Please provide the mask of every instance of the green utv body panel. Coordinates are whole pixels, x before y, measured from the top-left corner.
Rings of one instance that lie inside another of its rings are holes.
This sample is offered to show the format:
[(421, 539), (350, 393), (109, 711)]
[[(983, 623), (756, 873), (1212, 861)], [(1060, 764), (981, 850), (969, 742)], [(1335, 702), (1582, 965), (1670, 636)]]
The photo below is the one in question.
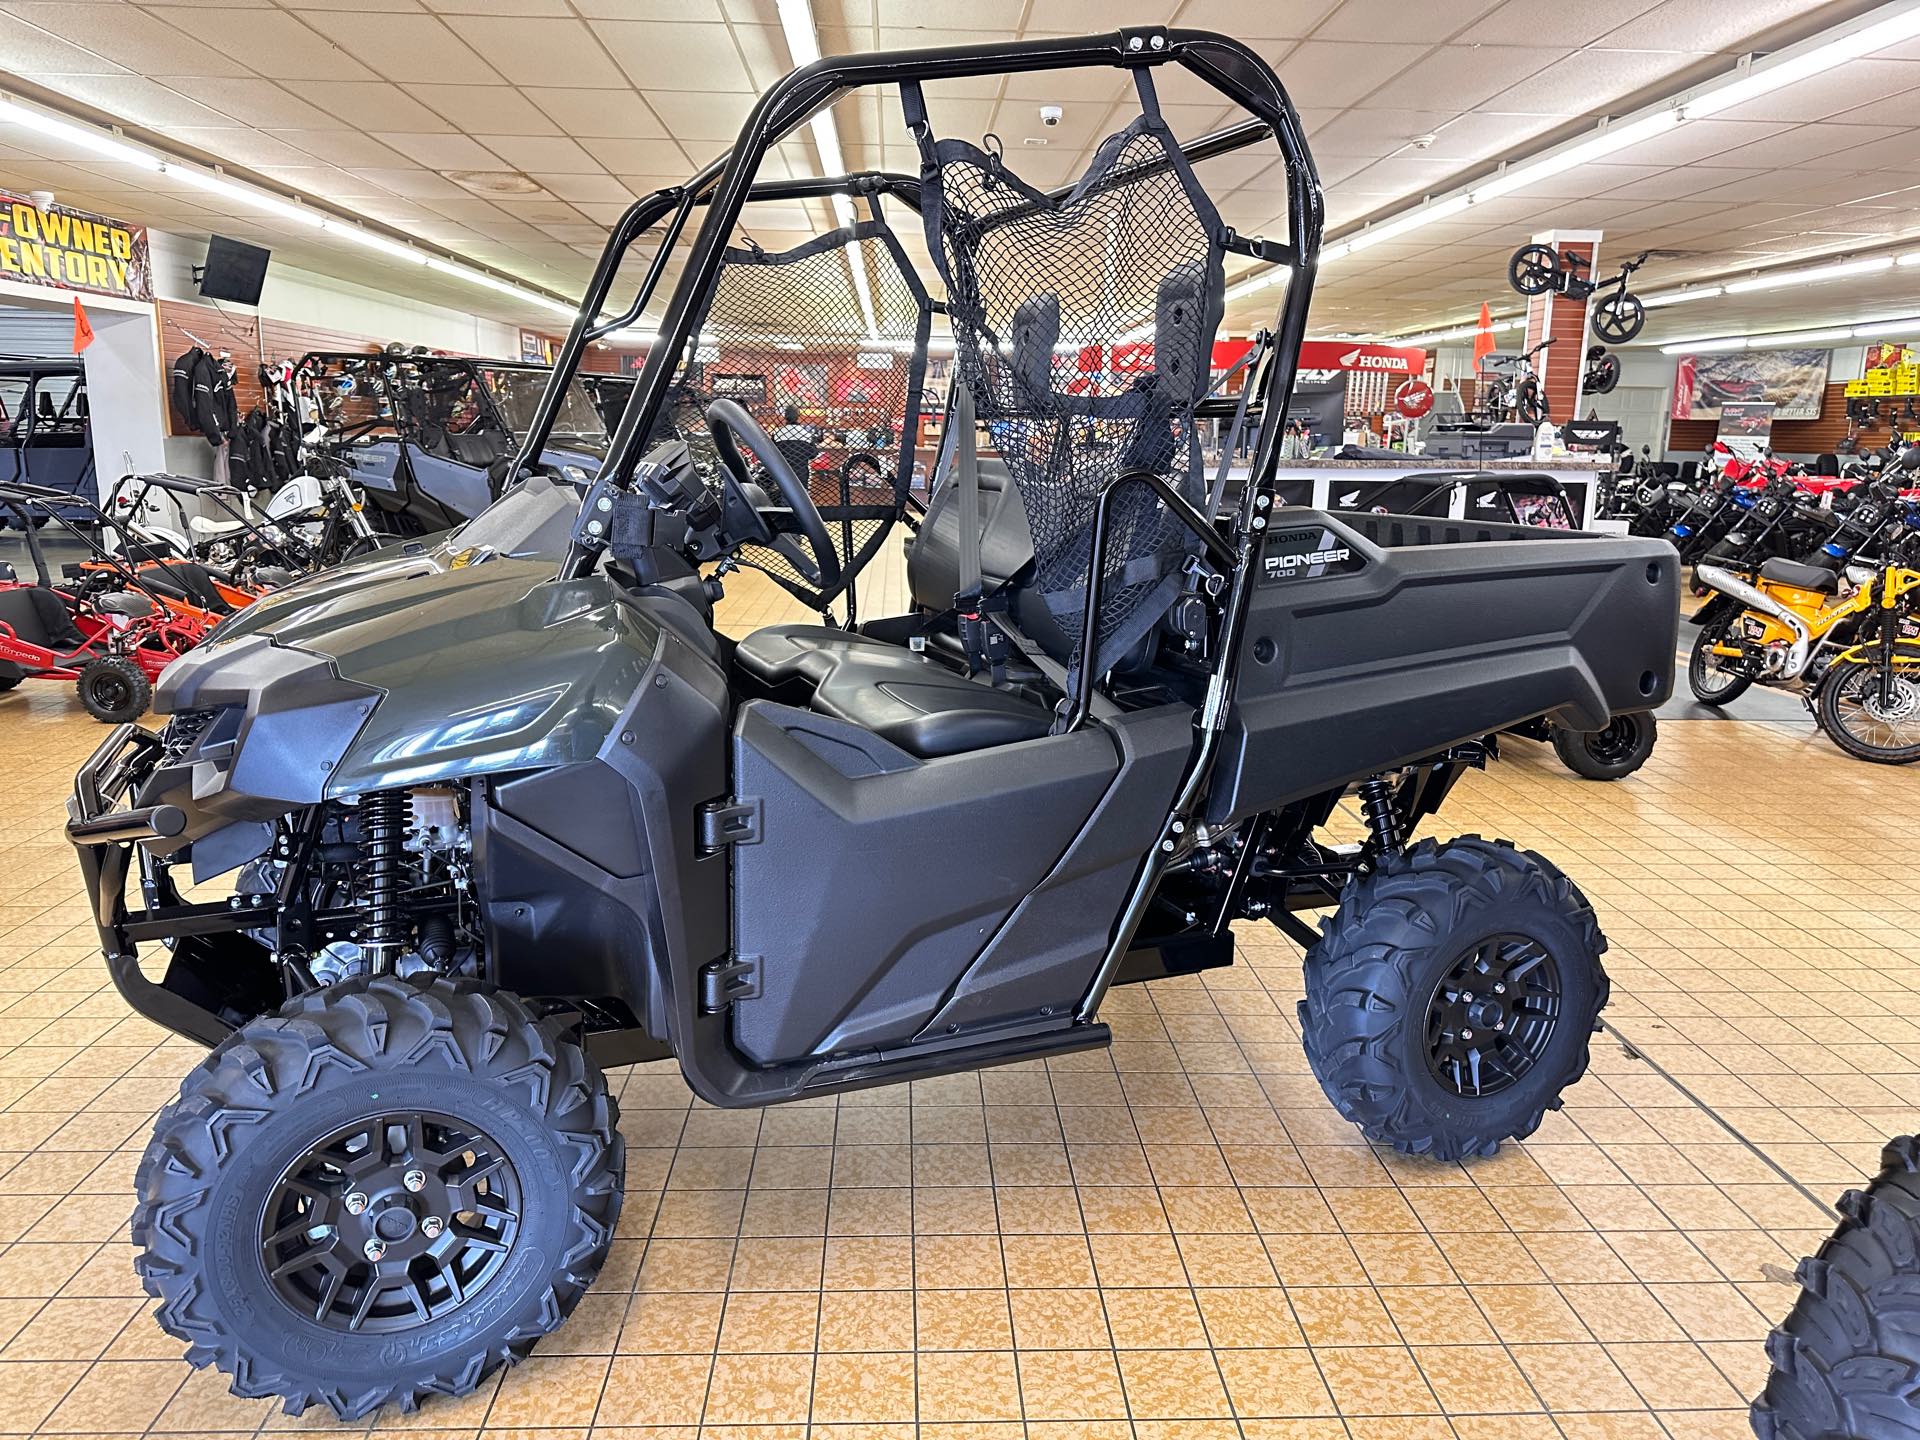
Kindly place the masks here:
[(440, 572), (421, 562), (381, 576), (362, 572), (339, 577), (344, 583), (302, 589), (294, 605), (257, 605), (240, 617), (249, 633), (265, 632), (274, 643), (328, 657), (341, 678), (382, 691), (382, 698), (325, 785), (331, 797), (483, 774), (581, 763), (593, 759), (651, 663), (661, 639), (660, 629), (635, 607), (619, 604), (603, 576), (557, 582), (549, 561), (498, 559)]

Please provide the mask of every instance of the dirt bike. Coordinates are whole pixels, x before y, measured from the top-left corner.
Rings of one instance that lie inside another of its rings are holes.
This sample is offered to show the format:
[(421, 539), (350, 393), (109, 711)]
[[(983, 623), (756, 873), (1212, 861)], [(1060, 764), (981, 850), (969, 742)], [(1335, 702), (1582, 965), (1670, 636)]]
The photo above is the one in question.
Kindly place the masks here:
[(1632, 273), (1644, 264), (1650, 252), (1643, 252), (1631, 261), (1624, 262), (1616, 275), (1602, 282), (1581, 275), (1591, 262), (1571, 252), (1535, 244), (1521, 247), (1510, 257), (1508, 269), (1509, 284), (1520, 294), (1531, 297), (1554, 292), (1578, 303), (1604, 291), (1612, 292), (1589, 310), (1589, 322), (1594, 333), (1607, 345), (1624, 345), (1636, 337), (1645, 324), (1645, 306), (1627, 289)]
[(1905, 764), (1920, 759), (1920, 507), (1906, 507), (1880, 565), (1814, 565), (1782, 559), (1764, 561), (1750, 579), (1704, 564), (1695, 573), (1716, 595), (1692, 621), (1700, 628), (1689, 659), (1689, 684), (1697, 700), (1717, 708), (1732, 702), (1754, 682), (1798, 693), (1826, 735), (1848, 755), (1875, 762)]
[[(1499, 840), (1410, 840), (1497, 731), (1544, 713), (1586, 730), (1662, 703), (1671, 688), (1679, 573), (1667, 544), (1475, 521), (1335, 513), (1277, 505), (1277, 422), (1236, 490), (1203, 472), (1197, 415), (1224, 301), (1226, 252), (1294, 257), (1260, 383), (1268, 416), (1284, 415), (1310, 306), (1323, 209), (1301, 122), (1267, 60), (1226, 35), (1155, 28), (819, 59), (774, 84), (727, 153), (686, 183), (638, 199), (610, 236), (497, 502), (443, 540), (364, 557), (261, 600), (160, 682), (164, 731), (122, 727), (80, 769), (68, 820), (112, 982), (138, 1013), (214, 1049), (160, 1116), (139, 1173), (131, 1236), (158, 1321), (248, 1393), (355, 1415), (468, 1392), (567, 1318), (604, 1264), (619, 1221), (625, 1151), (603, 1066), (671, 1059), (704, 1103), (749, 1108), (1105, 1048), (1110, 989), (1232, 963), (1236, 922), (1267, 920), (1304, 947), (1303, 1046), (1332, 1106), (1381, 1146), (1449, 1162), (1532, 1132), (1582, 1073), (1607, 986), (1594, 910), (1550, 862)], [(1008, 158), (933, 131), (920, 85), (1053, 69), (1096, 69), (1140, 103), (1076, 184), (1050, 193), (1019, 179)], [(951, 296), (952, 372), (931, 501), (908, 549), (905, 613), (846, 624), (773, 623), (735, 641), (716, 630), (714, 604), (740, 565), (782, 563), (833, 598), (905, 514), (935, 295)], [(584, 485), (541, 459), (593, 340), (636, 321), (658, 331), (604, 458)], [(789, 179), (776, 147), (830, 99), (871, 89), (921, 156), (919, 174)], [(817, 399), (893, 442), (887, 474), (832, 524), (768, 425)], [(1293, 190), (1284, 244), (1228, 231), (1192, 165), (1251, 144), (1272, 145)], [(1170, 72), (1250, 111), (1244, 124), (1181, 146), (1158, 108), (1154, 77)], [(829, 197), (861, 217), (776, 254), (745, 238)], [(1055, 361), (1146, 327), (1125, 374), (1064, 371)], [(712, 357), (765, 354), (770, 329), (792, 347), (752, 386)], [(1324, 833), (1350, 790), (1368, 827), (1354, 847)], [(653, 257), (630, 303), (609, 298), (630, 253)], [(916, 261), (887, 212), (936, 239)], [(858, 339), (865, 305), (900, 349)], [(1323, 936), (1298, 914), (1337, 906)]]

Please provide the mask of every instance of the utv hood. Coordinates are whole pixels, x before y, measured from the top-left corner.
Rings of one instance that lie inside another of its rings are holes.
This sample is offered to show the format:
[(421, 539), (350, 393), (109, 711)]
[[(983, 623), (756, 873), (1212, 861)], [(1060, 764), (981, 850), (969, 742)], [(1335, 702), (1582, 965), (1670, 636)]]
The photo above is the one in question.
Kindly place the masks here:
[[(157, 709), (175, 712), (243, 705), (255, 719), (281, 710), (273, 689), (319, 667), (344, 691), (377, 698), (342, 711), (356, 726), (324, 783), (324, 795), (335, 796), (479, 774), (581, 762), (592, 758), (646, 671), (660, 640), (659, 628), (631, 606), (621, 604), (603, 578), (556, 582), (549, 562), (492, 557), (469, 565), (418, 564), (335, 573), (284, 597), (286, 603), (260, 602), (167, 670), (156, 698)], [(238, 759), (255, 737), (241, 734)]]

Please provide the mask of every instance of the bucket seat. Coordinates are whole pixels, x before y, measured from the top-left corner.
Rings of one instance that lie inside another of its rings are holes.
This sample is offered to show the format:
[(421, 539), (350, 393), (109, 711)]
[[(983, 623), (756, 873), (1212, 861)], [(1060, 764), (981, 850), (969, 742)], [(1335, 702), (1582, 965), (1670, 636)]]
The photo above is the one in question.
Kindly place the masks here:
[[(1045, 736), (1054, 717), (1048, 706), (1017, 689), (961, 673), (957, 638), (936, 626), (928, 629), (926, 652), (916, 652), (899, 643), (829, 626), (794, 623), (765, 626), (739, 643), (734, 658), (744, 674), (775, 695), (802, 697), (813, 710), (855, 724), (924, 759)], [(981, 520), (981, 575), (986, 591), (1009, 590), (1016, 618), (1028, 634), (1051, 652), (1050, 637), (1033, 633), (1050, 629), (1064, 647), (1064, 634), (1019, 602), (1020, 580), (1033, 562), (1033, 547), (1023, 504), (1005, 464), (984, 456), (978, 462)], [(937, 617), (950, 609), (959, 587), (959, 486), (941, 482), (906, 555), (909, 589), (917, 609)]]

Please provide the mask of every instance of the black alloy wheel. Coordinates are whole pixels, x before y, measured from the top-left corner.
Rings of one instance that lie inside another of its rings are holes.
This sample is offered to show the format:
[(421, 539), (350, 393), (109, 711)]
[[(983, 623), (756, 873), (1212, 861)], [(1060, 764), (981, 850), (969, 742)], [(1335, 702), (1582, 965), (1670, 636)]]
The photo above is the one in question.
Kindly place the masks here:
[(1471, 1099), (1495, 1095), (1521, 1080), (1547, 1051), (1559, 1021), (1563, 1000), (1559, 971), (1552, 955), (1536, 938), (1515, 934), (1498, 934), (1475, 944), (1437, 985), (1428, 1005), (1426, 1025), (1428, 1066), (1434, 1078), (1454, 1094)]
[(519, 1233), (522, 1201), (520, 1179), (498, 1144), (481, 1130), (447, 1115), (381, 1112), (338, 1129), (308, 1150), (275, 1185), (264, 1208), (261, 1243), (263, 1262), (275, 1291), (295, 1312), (329, 1329), (371, 1334), (392, 1333), (441, 1319), (477, 1299), (500, 1273)]

